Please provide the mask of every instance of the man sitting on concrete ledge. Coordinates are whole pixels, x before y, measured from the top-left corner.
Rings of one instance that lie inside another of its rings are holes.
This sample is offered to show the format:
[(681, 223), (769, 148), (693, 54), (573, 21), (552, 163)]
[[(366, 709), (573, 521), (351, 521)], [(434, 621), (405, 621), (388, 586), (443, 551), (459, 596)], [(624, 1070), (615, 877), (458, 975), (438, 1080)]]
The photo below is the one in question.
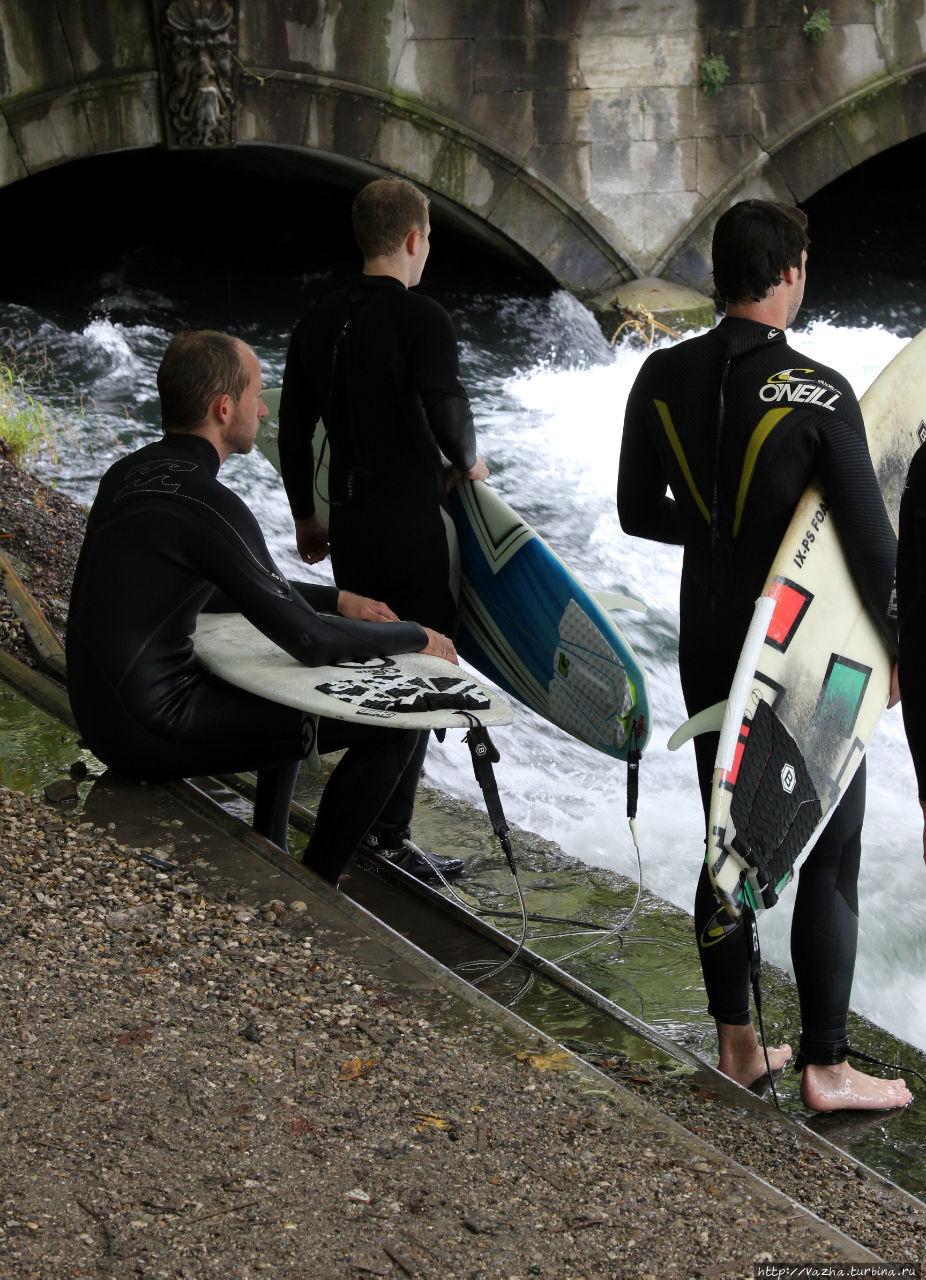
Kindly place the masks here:
[[(249, 346), (228, 334), (188, 330), (173, 337), (157, 373), (164, 437), (117, 461), (104, 476), (90, 514), (73, 584), (67, 632), (68, 679), (73, 712), (88, 747), (116, 772), (139, 780), (160, 781), (200, 774), (258, 770), (254, 829), (285, 848), (291, 797), (302, 758), (347, 748), (326, 786), (304, 863), (334, 884), (354, 849), (377, 820), (401, 828), (409, 822), (428, 734), (320, 719), (248, 693), (208, 673), (196, 658), (191, 637), (201, 611), (237, 611), (307, 667), (372, 656), (420, 652), (456, 661), (451, 640), (416, 623), (399, 621), (385, 604), (331, 587), (290, 583), (274, 564), (254, 516), (244, 502), (216, 479), (228, 456), (251, 451), (264, 407), (259, 360)], [(461, 860), (431, 856), (444, 874), (462, 871)], [(428, 865), (405, 868), (427, 875)]]

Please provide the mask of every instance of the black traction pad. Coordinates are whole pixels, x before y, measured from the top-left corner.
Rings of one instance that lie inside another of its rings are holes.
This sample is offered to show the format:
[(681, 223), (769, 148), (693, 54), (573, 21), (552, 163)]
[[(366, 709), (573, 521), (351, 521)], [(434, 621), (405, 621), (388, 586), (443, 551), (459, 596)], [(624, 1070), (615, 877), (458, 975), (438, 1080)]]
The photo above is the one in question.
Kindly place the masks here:
[(489, 706), (489, 700), (476, 685), (464, 678), (446, 677), (408, 677), (401, 673), (385, 669), (361, 682), (350, 678), (316, 686), (320, 691), (341, 701), (368, 710), (400, 712), (421, 712), (447, 709), (482, 710)]
[(789, 878), (792, 868), (820, 821), (822, 809), (802, 756), (794, 741), (766, 702), (760, 701), (751, 720), (732, 800), (730, 813), (736, 832), (732, 847), (756, 873), (761, 890), (762, 905), (768, 908), (777, 903), (779, 887)]

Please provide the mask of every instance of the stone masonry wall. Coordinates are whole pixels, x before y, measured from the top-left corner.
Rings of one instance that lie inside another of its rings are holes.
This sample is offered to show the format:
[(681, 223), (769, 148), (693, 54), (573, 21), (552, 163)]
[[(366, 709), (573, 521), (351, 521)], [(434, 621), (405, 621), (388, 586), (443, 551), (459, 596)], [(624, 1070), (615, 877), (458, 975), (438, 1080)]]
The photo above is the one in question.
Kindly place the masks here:
[[(0, 186), (64, 161), (129, 147), (257, 144), (301, 149), (335, 159), (358, 177), (384, 170), (406, 175), (541, 262), (562, 284), (587, 298), (634, 276), (663, 274), (704, 287), (709, 229), (727, 203), (748, 193), (800, 201), (867, 156), (922, 132), (926, 118), (926, 0), (829, 0), (830, 29), (817, 44), (802, 31), (814, 5), (795, 0), (544, 0), (238, 0), (0, 0)], [(199, 98), (215, 117), (196, 142), (178, 130), (177, 106), (165, 81), (167, 16), (186, 34), (203, 21), (220, 26), (224, 65)], [(708, 96), (701, 87), (701, 60), (708, 54), (723, 56), (729, 72), (719, 92)], [(221, 88), (233, 106), (223, 125)]]

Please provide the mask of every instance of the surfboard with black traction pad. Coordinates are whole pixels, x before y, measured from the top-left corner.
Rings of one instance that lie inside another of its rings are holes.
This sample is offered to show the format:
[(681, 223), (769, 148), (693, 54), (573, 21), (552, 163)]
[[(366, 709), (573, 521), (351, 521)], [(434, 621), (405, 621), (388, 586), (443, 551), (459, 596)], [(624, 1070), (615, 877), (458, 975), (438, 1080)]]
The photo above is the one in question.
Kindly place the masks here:
[(320, 666), (306, 666), (287, 653), (238, 613), (202, 613), (193, 637), (196, 655), (207, 669), (235, 686), (269, 700), (307, 712), (332, 718), (420, 730), (451, 727), (496, 726), (511, 723), (514, 714), (506, 700), (451, 662), (438, 657), (414, 653)]
[[(645, 747), (651, 731), (647, 679), (628, 642), (603, 608), (534, 530), (488, 484), (461, 480), (450, 493), (450, 518), (445, 516), (454, 592), (459, 602), (459, 623), (454, 639), (459, 654), (481, 674), (567, 733), (612, 757), (624, 760)], [(256, 444), (279, 472), (278, 427), (279, 389), (267, 389), (262, 396), (270, 412), (260, 423)], [(316, 512), (326, 521), (327, 489), (323, 427), (317, 426), (313, 451), (317, 461), (315, 481)], [(634, 607), (636, 602), (612, 596), (614, 607)]]
[[(707, 866), (715, 892), (730, 916), (737, 920), (745, 907), (771, 907), (792, 875), (795, 861), (809, 850), (858, 767), (889, 696), (892, 659), (881, 634), (861, 600), (848, 567), (836, 523), (824, 493), (812, 484), (802, 497), (773, 563), (746, 637), (721, 726), (708, 827)], [(897, 528), (900, 501), (912, 455), (926, 438), (926, 329), (895, 356), (860, 401), (871, 455), (892, 524)]]

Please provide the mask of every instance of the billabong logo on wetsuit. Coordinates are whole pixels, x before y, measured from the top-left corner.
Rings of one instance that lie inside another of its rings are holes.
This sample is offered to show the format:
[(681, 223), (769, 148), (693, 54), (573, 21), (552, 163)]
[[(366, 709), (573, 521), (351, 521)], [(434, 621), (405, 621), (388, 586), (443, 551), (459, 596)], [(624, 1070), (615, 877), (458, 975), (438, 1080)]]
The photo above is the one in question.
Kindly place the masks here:
[(170, 473), (195, 471), (198, 463), (172, 459), (145, 463), (131, 470), (127, 482), (114, 497), (116, 501), (132, 493), (140, 492), (175, 493), (180, 489), (180, 479), (168, 480)]
[(771, 375), (759, 391), (759, 396), (765, 403), (777, 403), (783, 401), (809, 405), (833, 411), (837, 402), (841, 397), (841, 393), (830, 384), (814, 376), (814, 370), (809, 368), (788, 368)]

